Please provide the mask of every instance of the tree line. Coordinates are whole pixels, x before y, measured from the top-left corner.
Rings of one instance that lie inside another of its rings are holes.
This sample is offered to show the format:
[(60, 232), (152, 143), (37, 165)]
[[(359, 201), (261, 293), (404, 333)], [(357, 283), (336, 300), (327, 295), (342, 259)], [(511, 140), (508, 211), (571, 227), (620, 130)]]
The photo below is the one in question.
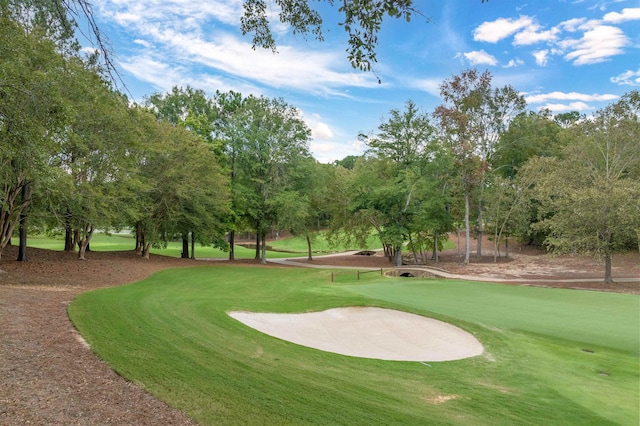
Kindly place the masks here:
[(183, 257), (192, 256), (195, 242), (227, 249), (233, 260), (235, 233), (250, 230), (256, 235), (256, 257), (266, 263), (265, 238), (271, 230), (288, 230), (307, 239), (311, 259), (313, 237), (322, 228), (332, 242), (363, 244), (372, 231), (377, 234), (390, 261), (397, 265), (404, 261), (425, 262), (429, 255), (437, 260), (444, 236), (453, 231), (465, 240), (461, 261), (470, 262), (472, 238), (477, 239), (476, 256), (482, 256), (482, 235), (490, 235), (496, 257), (511, 237), (543, 245), (556, 252), (592, 253), (605, 259), (605, 279), (611, 282), (611, 255), (617, 250), (640, 247), (640, 94), (633, 90), (589, 118), (576, 112), (554, 115), (548, 111), (528, 112), (523, 96), (510, 86), (494, 87), (490, 73), (469, 69), (441, 83), (442, 104), (429, 114), (408, 100), (403, 110), (393, 109), (375, 131), (359, 136), (368, 148), (364, 155), (321, 165), (309, 153), (310, 132), (297, 109), (282, 100), (221, 91), (210, 96), (200, 89), (175, 87), (169, 93), (153, 93), (137, 105), (115, 88), (96, 55), (83, 56), (70, 35), (47, 19), (47, 10), (21, 14), (5, 5), (0, 10), (0, 252), (13, 237), (21, 240), (20, 260), (26, 260), (26, 230), (64, 233), (66, 250), (77, 250), (81, 260), (96, 229), (133, 229), (136, 235), (136, 251), (148, 258), (150, 248), (178, 238), (183, 241)]

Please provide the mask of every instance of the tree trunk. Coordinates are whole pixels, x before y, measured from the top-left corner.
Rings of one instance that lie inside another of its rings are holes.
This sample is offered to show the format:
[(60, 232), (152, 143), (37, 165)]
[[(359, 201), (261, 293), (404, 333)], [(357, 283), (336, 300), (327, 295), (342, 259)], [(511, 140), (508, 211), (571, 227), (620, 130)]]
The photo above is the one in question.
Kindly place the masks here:
[(497, 258), (499, 251), (499, 234), (496, 225), (496, 230), (494, 234), (494, 255), (493, 253), (494, 260), (493, 258), (494, 263), (497, 263)]
[(228, 240), (230, 249), (229, 254), (229, 260), (233, 261), (235, 258), (234, 248), (235, 242), (235, 230), (234, 232), (233, 230), (229, 232), (229, 235)]
[(78, 242), (79, 246), (79, 260), (86, 260), (85, 258), (85, 254), (90, 243), (90, 241), (94, 231), (94, 227), (90, 227), (88, 231), (89, 232), (85, 231), (85, 235), (81, 238), (80, 237)]
[(402, 247), (403, 246), (399, 245), (394, 247), (393, 252), (394, 250), (394, 265), (398, 267), (403, 265), (402, 264)]
[(75, 250), (75, 246), (73, 236), (73, 231), (71, 223), (72, 216), (71, 212), (68, 208), (65, 217), (65, 239), (64, 252), (72, 252)]
[(418, 257), (415, 245), (413, 243), (412, 239), (412, 235), (413, 234), (409, 233), (409, 241), (411, 248), (414, 260), (414, 264), (418, 264)]
[(508, 234), (505, 238), (505, 257), (508, 258), (509, 258), (509, 252), (508, 239), (509, 241)]
[(482, 247), (483, 229), (482, 206), (480, 202), (478, 206), (479, 208), (478, 216), (477, 233), (477, 247), (476, 258), (480, 259), (482, 256)]
[(145, 259), (149, 259), (150, 257), (150, 250), (151, 244), (152, 243), (148, 242), (146, 243), (145, 243), (143, 248), (142, 249), (142, 257)]
[[(28, 207), (25, 207), (20, 215), (19, 232), (19, 244), (17, 261), (26, 262), (28, 261), (27, 254), (27, 211)], [(25, 183), (22, 189), (21, 193), (22, 203), (26, 203), (30, 199), (29, 188), (29, 183)]]
[(469, 211), (469, 196), (468, 191), (465, 191), (465, 232), (466, 236), (465, 249), (464, 264), (468, 264), (470, 256), (470, 234)]
[(606, 284), (610, 284), (614, 283), (612, 275), (612, 259), (611, 254), (607, 253), (605, 256), (605, 276), (604, 281)]
[(439, 261), (439, 256), (438, 237), (438, 231), (435, 231), (434, 234), (434, 254), (435, 264), (437, 265)]
[(263, 265), (267, 263), (266, 256), (266, 233), (265, 231), (262, 235), (261, 242), (262, 243), (261, 248), (261, 264), (263, 264)]
[(260, 225), (259, 221), (256, 225), (256, 243), (255, 260), (259, 260), (261, 257), (260, 253), (261, 235), (260, 229)]
[(194, 260), (196, 259), (195, 256), (195, 234), (192, 230), (191, 235), (191, 254), (190, 258)]
[(189, 246), (188, 233), (183, 233), (182, 236), (182, 247), (181, 258), (184, 259), (188, 259), (189, 257)]
[(136, 244), (135, 251), (141, 254), (144, 250), (146, 245), (144, 227), (142, 223), (138, 222), (135, 227), (136, 237)]
[(73, 232), (73, 242), (74, 252), (77, 245), (78, 249), (80, 248), (80, 232), (78, 228), (76, 228)]
[(310, 261), (312, 261), (313, 260), (312, 255), (312, 250), (311, 239), (308, 233), (306, 236), (307, 245), (308, 249), (308, 256), (307, 260)]

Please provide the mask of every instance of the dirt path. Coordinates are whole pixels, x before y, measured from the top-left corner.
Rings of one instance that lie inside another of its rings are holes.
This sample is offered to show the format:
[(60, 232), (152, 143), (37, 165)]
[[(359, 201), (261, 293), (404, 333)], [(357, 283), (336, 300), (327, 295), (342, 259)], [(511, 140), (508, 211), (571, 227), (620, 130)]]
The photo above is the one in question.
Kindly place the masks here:
[[(192, 423), (186, 416), (149, 395), (141, 387), (122, 378), (114, 372), (84, 345), (67, 317), (66, 307), (78, 294), (92, 289), (120, 285), (140, 280), (162, 269), (197, 265), (202, 266), (202, 262), (152, 256), (151, 261), (144, 261), (131, 252), (109, 253), (89, 253), (87, 262), (78, 261), (73, 254), (29, 249), (29, 263), (15, 262), (15, 248), (8, 247), (0, 262), (0, 282), (0, 425), (30, 424), (35, 425), (183, 425)], [(605, 286), (598, 282), (587, 282), (559, 284), (553, 280), (565, 278), (581, 280), (600, 278), (602, 267), (585, 258), (553, 258), (537, 253), (521, 253), (494, 264), (490, 258), (481, 259), (466, 266), (459, 265), (455, 252), (444, 253), (438, 268), (452, 274), (472, 275), (486, 279), (493, 276), (511, 279), (548, 280), (542, 284), (640, 294), (640, 282), (618, 283), (613, 286)], [(381, 256), (338, 255), (311, 263), (356, 268), (388, 268), (390, 264)], [(640, 264), (637, 252), (614, 259), (614, 277), (640, 277)]]

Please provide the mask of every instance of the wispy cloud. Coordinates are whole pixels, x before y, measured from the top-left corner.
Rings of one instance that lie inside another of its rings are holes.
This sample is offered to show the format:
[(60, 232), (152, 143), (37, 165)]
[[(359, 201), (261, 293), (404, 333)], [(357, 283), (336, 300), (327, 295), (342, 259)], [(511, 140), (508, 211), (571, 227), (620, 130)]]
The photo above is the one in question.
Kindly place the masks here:
[(636, 71), (628, 70), (621, 74), (610, 79), (613, 83), (621, 85), (640, 86), (640, 68)]
[(612, 56), (623, 53), (623, 48), (629, 44), (629, 40), (619, 28), (605, 25), (601, 25), (584, 33), (581, 39), (573, 40), (567, 40), (562, 43), (563, 48), (572, 50), (564, 56), (566, 60), (571, 61), (576, 65), (582, 65), (598, 63), (608, 60)]
[(606, 94), (586, 94), (574, 92), (565, 93), (565, 92), (554, 91), (554, 92), (544, 94), (528, 95), (524, 99), (530, 104), (537, 104), (555, 100), (566, 101), (580, 101), (584, 102), (599, 101), (610, 101), (618, 99), (618, 95)]
[(542, 66), (546, 66), (548, 62), (549, 58), (549, 50), (546, 49), (542, 50), (534, 51), (532, 54), (534, 57), (537, 65)]
[(572, 111), (586, 111), (594, 109), (589, 105), (583, 102), (572, 102), (568, 104), (553, 103), (549, 103), (541, 106), (539, 109), (547, 109), (553, 112), (558, 113)]
[(519, 32), (515, 34), (513, 44), (516, 46), (532, 45), (544, 42), (551, 42), (556, 40), (560, 31), (558, 28), (553, 28), (545, 31), (538, 25), (529, 25)]
[[(302, 50), (283, 43), (279, 44), (277, 54), (261, 49), (252, 50), (251, 42), (232, 33), (224, 24), (232, 24), (237, 27), (242, 10), (240, 0), (229, 1), (194, 2), (183, 0), (174, 0), (160, 3), (151, 1), (125, 2), (117, 0), (100, 2), (100, 11), (131, 32), (136, 33), (138, 51), (127, 56), (120, 54), (123, 63), (131, 73), (142, 66), (133, 63), (142, 58), (148, 65), (151, 61), (151, 70), (157, 70), (164, 57), (170, 57), (183, 65), (179, 75), (183, 81), (190, 73), (194, 79), (198, 74), (192, 70), (205, 67), (210, 74), (227, 74), (227, 84), (235, 80), (248, 84), (268, 86), (319, 95), (344, 96), (342, 87), (374, 87), (378, 83), (369, 75), (349, 69), (344, 71), (345, 64), (341, 52), (306, 49)], [(168, 79), (170, 74), (164, 75), (161, 70), (156, 73), (135, 72), (137, 79), (158, 85), (163, 80)]]

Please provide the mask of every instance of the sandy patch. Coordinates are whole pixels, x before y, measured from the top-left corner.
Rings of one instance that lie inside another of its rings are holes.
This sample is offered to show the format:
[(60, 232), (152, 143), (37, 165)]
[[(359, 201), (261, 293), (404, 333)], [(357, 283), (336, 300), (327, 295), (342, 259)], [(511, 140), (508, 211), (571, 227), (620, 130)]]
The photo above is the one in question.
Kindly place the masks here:
[(229, 312), (230, 316), (250, 327), (269, 335), (301, 345), (333, 353), (357, 357), (399, 361), (451, 361), (481, 355), (484, 347), (473, 335), (453, 325), (430, 318), (389, 309), (365, 307), (348, 307), (331, 309), (319, 312), (292, 314), (258, 313), (246, 312)]

